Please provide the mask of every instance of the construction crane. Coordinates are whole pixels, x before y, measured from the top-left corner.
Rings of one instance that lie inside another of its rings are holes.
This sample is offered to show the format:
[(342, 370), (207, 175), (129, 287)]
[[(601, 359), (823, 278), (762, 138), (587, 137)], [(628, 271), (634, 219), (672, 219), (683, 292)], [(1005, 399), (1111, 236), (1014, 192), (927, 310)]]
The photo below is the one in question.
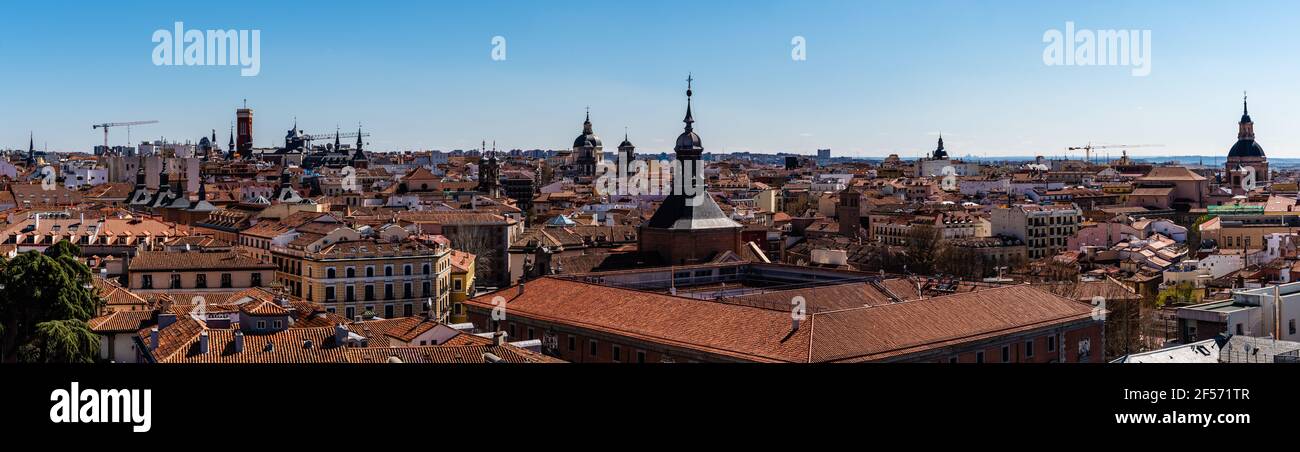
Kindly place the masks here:
[(347, 138), (370, 137), (369, 133), (348, 132), (344, 133), (337, 132), (334, 134), (304, 134), (303, 139), (310, 148), (311, 141), (329, 140), (337, 137), (340, 140)]
[(160, 121), (152, 120), (145, 121), (123, 122), (106, 123), (93, 125), (91, 129), (97, 129), (102, 128), (104, 132), (104, 147), (107, 151), (109, 143), (108, 139), (109, 129), (113, 127), (123, 126), (127, 127), (127, 131), (128, 145), (130, 145), (130, 127), (134, 126), (158, 123)]
[(1125, 149), (1129, 148), (1150, 147), (1162, 147), (1165, 145), (1159, 144), (1150, 144), (1128, 145), (1098, 145), (1094, 146), (1090, 141), (1086, 146), (1080, 147), (1068, 147), (1067, 150), (1075, 151), (1076, 150), (1085, 150), (1085, 161), (1091, 163), (1091, 151), (1094, 149), (1104, 149), (1121, 148)]

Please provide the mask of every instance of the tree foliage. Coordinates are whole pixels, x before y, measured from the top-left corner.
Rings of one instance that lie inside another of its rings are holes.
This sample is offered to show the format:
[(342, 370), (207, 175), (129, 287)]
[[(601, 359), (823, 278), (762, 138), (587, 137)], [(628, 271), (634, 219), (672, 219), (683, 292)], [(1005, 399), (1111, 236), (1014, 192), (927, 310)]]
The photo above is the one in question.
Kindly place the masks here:
[(21, 254), (11, 260), (1, 263), (0, 287), (0, 362), (28, 361), (49, 362), (89, 362), (98, 354), (99, 339), (85, 323), (98, 312), (101, 301), (91, 286), (92, 272), (78, 258), (80, 251), (76, 245), (63, 241), (50, 247), (43, 253), (32, 251)]

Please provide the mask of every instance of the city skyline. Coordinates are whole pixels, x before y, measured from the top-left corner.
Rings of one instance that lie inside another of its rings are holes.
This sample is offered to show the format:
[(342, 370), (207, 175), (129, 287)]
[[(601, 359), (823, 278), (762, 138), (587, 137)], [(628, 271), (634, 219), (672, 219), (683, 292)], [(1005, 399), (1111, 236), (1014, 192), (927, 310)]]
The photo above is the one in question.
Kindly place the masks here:
[[(696, 115), (709, 152), (812, 153), (829, 147), (835, 156), (916, 158), (932, 150), (940, 131), (952, 156), (1080, 156), (1065, 147), (1107, 143), (1165, 145), (1131, 150), (1129, 156), (1223, 155), (1232, 144), (1243, 91), (1249, 91), (1260, 142), (1271, 158), (1300, 157), (1300, 131), (1286, 126), (1300, 118), (1292, 107), (1300, 98), (1287, 87), (1300, 65), (1275, 56), (1285, 38), (1284, 13), (1257, 16), (1251, 10), (1209, 4), (1179, 5), (1186, 14), (1169, 18), (1158, 3), (1131, 5), (1109, 2), (1075, 7), (1015, 2), (983, 5), (949, 2), (926, 6), (892, 4), (714, 3), (514, 5), (500, 10), (464, 5), (380, 5), (343, 13), (346, 4), (334, 3), (315, 8), (237, 2), (219, 12), (186, 5), (164, 12), (149, 6), (59, 8), (16, 4), (16, 17), (47, 17), (46, 26), (24, 21), (0, 31), (0, 55), (25, 67), (6, 75), (11, 108), (0, 113), (0, 147), (25, 149), (31, 131), (39, 149), (88, 152), (103, 139), (90, 123), (158, 119), (161, 123), (132, 130), (132, 139), (196, 140), (215, 129), (223, 146), (236, 109), (246, 98), (256, 113), (255, 146), (277, 146), (294, 121), (312, 134), (363, 124), (376, 151), (474, 149), (483, 138), (503, 149), (564, 149), (590, 107), (596, 133), (608, 140), (621, 138), (625, 128), (640, 153), (670, 152), (679, 125), (681, 89), (687, 72), (696, 75)], [(261, 73), (243, 78), (232, 68), (156, 66), (150, 63), (151, 33), (179, 21), (196, 29), (254, 29), (262, 31)], [(1044, 32), (1067, 26), (1151, 30), (1151, 75), (1135, 78), (1126, 67), (1056, 67), (1043, 64)], [(58, 33), (47, 24), (60, 23), (79, 29), (101, 21), (114, 25), (88, 39), (84, 32)], [(794, 37), (805, 39), (807, 60), (791, 59)], [(506, 60), (491, 59), (497, 35), (506, 39)], [(109, 144), (126, 144), (125, 131), (113, 130)], [(1239, 29), (1250, 24), (1251, 37), (1218, 31)], [(1295, 10), (1297, 5), (1278, 3), (1278, 10)]]

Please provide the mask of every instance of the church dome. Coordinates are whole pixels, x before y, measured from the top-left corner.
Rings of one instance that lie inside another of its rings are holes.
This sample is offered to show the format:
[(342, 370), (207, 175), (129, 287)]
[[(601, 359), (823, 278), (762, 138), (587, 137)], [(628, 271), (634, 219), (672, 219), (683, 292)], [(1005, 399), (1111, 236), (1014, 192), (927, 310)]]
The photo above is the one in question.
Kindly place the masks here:
[(573, 146), (574, 149), (579, 149), (588, 147), (595, 148), (603, 148), (603, 144), (601, 140), (594, 132), (589, 113), (588, 113), (583, 125), (583, 132), (575, 140)]
[(576, 138), (573, 145), (574, 148), (595, 147), (603, 147), (602, 141), (598, 136), (593, 133), (584, 133)]
[(1227, 157), (1266, 157), (1262, 148), (1255, 140), (1248, 139), (1239, 139), (1232, 147)]
[(697, 150), (702, 149), (702, 144), (700, 136), (693, 131), (684, 131), (677, 139), (675, 149), (682, 150)]

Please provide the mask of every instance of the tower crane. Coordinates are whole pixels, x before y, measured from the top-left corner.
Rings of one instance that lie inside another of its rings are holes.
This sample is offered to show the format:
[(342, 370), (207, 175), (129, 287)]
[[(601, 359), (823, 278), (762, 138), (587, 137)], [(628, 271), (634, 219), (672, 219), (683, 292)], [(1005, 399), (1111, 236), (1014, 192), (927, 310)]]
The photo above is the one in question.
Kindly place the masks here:
[(1162, 147), (1165, 145), (1159, 144), (1150, 144), (1128, 145), (1098, 145), (1094, 146), (1090, 141), (1086, 146), (1078, 147), (1068, 147), (1067, 150), (1075, 151), (1076, 150), (1085, 150), (1085, 160), (1091, 163), (1091, 151), (1095, 149), (1129, 148), (1152, 147)]
[(110, 127), (126, 126), (128, 133), (128, 146), (130, 143), (130, 127), (134, 126), (158, 123), (160, 121), (154, 120), (147, 120), (145, 121), (121, 122), (115, 122), (92, 125), (92, 129), (97, 129), (102, 128), (104, 132), (104, 146), (107, 151), (109, 141), (108, 140), (108, 135)]

